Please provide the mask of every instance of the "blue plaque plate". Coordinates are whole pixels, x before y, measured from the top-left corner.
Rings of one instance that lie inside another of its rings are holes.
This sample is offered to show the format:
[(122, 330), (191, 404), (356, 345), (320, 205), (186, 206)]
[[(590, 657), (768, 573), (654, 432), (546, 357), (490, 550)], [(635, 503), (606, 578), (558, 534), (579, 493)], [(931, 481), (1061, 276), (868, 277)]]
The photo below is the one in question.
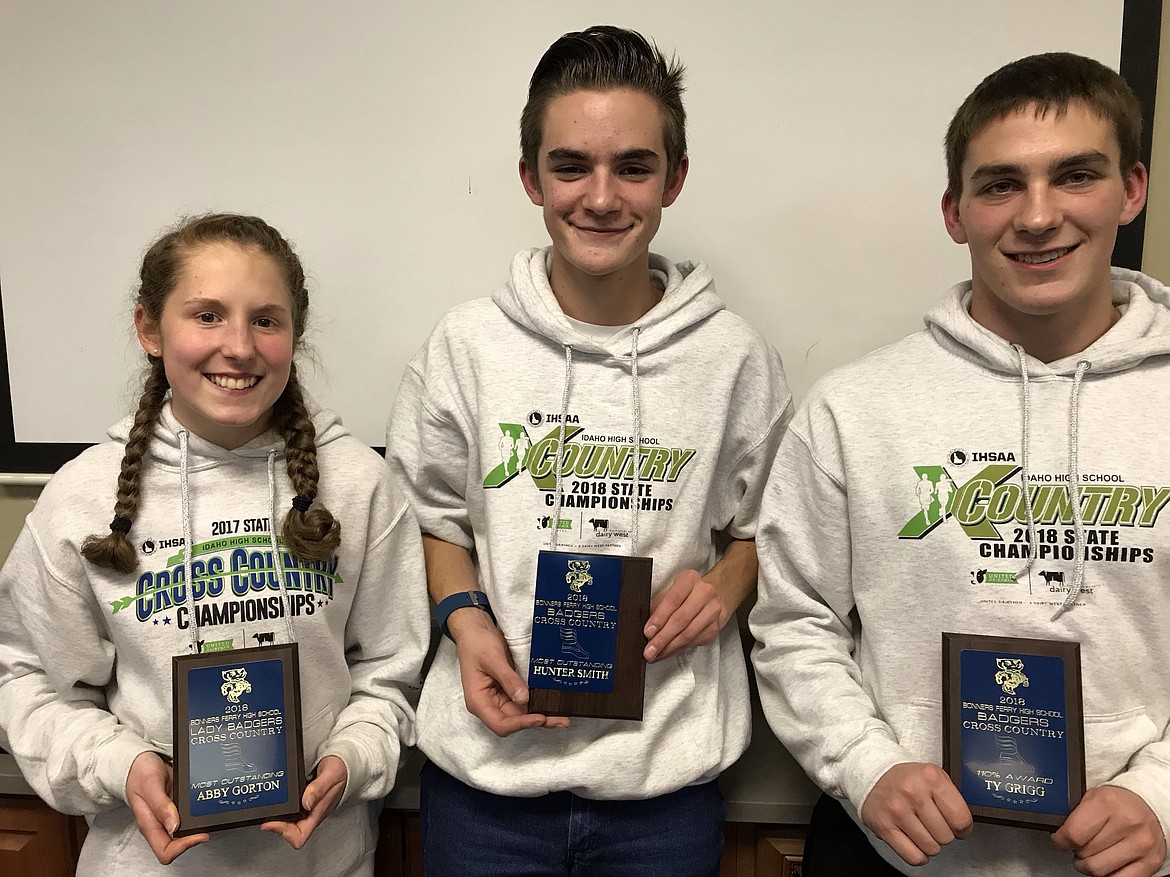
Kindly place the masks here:
[(305, 779), (302, 751), (297, 647), (295, 643), (256, 648), (173, 657), (174, 687), (174, 776), (173, 798), (180, 815), (178, 836), (270, 821), (300, 818)]
[(1081, 705), (1079, 644), (1060, 641), (943, 633), (944, 766), (977, 820), (1046, 830), (1061, 824), (1084, 794), (1083, 714)]
[(621, 558), (613, 556), (541, 552), (538, 561), (529, 676), (529, 685), (541, 688), (597, 692), (613, 691), (618, 627), (618, 614), (621, 597)]
[(641, 719), (645, 665), (641, 653), (646, 643), (642, 631), (648, 617), (652, 562), (649, 558), (543, 551), (538, 556), (528, 681), (531, 691), (529, 710), (548, 714)]

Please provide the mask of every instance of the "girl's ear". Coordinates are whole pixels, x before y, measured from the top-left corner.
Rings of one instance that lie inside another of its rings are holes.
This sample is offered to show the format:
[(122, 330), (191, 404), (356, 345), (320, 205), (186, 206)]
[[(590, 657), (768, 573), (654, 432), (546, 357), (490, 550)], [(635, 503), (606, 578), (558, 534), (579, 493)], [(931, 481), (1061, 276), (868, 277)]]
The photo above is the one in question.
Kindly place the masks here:
[(140, 343), (146, 353), (152, 356), (161, 356), (162, 341), (160, 328), (157, 322), (149, 319), (142, 304), (137, 304), (134, 311), (134, 319), (137, 336)]

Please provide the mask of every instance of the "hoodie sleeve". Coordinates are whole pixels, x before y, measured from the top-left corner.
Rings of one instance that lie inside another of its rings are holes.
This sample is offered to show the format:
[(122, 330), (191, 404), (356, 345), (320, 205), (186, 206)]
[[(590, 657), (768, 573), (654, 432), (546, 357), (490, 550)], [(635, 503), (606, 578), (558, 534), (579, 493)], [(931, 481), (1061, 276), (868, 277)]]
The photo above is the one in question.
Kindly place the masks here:
[(729, 412), (725, 435), (732, 457), (728, 471), (717, 481), (724, 486), (717, 506), (715, 528), (724, 529), (735, 539), (754, 539), (756, 534), (761, 501), (769, 470), (775, 458), (783, 435), (793, 415), (792, 395), (786, 381), (779, 355), (760, 337), (758, 341), (758, 355), (748, 357), (741, 369), (731, 394), (737, 403)]
[[(317, 759), (334, 754), (346, 764), (348, 779), (343, 799), (373, 800), (384, 796), (393, 788), (402, 747), (416, 743), (414, 704), (431, 631), (420, 534), (414, 518), (392, 483), (389, 472), (384, 468), (372, 502), (374, 510), (361, 574), (345, 632), (345, 648), (351, 683), (350, 699), (337, 718), (330, 736), (320, 748)], [(384, 526), (388, 514), (391, 520), (388, 527)]]
[(90, 814), (126, 803), (125, 782), (132, 762), (140, 753), (157, 749), (107, 711), (104, 689), (113, 677), (115, 648), (106, 637), (91, 590), (73, 583), (48, 561), (32, 529), (26, 524), (0, 574), (0, 741), (13, 754), (27, 782), (51, 807), (65, 813)]
[[(1153, 811), (1157, 817), (1170, 850), (1170, 729), (1166, 729), (1161, 739), (1138, 750), (1131, 758), (1125, 771), (1105, 784), (1124, 788), (1138, 795)], [(1163, 868), (1170, 866), (1170, 852), (1168, 852)]]
[(757, 641), (753, 656), (762, 704), (771, 728), (818, 785), (837, 798), (846, 799), (859, 810), (876, 781), (894, 764), (915, 760), (901, 746), (864, 687), (854, 653), (857, 620), (851, 583), (850, 532), (848, 498), (842, 479), (820, 461), (803, 435), (803, 412), (783, 439), (763, 500), (757, 543), (760, 566), (759, 596), (748, 622)]
[(466, 488), (468, 465), (468, 447), (466, 437), (448, 413), (441, 409), (427, 384), (425, 351), (410, 363), (403, 377), (387, 427), (387, 460), (398, 484), (405, 494), (422, 532), (470, 550), (473, 546), (472, 529), (467, 509)]

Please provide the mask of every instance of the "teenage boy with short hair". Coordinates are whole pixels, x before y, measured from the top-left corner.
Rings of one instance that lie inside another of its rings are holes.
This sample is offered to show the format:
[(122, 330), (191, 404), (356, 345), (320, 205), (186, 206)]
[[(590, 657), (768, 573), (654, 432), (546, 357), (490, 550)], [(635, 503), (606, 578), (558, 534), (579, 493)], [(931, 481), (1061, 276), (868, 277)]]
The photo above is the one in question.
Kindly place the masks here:
[[(1009, 877), (1081, 873), (1138, 877), (1166, 873), (1166, 831), (1170, 813), (1170, 589), (1169, 455), (1164, 452), (1170, 406), (1170, 292), (1139, 272), (1109, 268), (1117, 228), (1137, 217), (1145, 202), (1148, 175), (1138, 160), (1140, 107), (1122, 77), (1095, 61), (1064, 53), (1022, 58), (991, 75), (962, 103), (947, 133), (948, 185), (942, 204), (947, 233), (970, 250), (973, 279), (954, 288), (926, 317), (926, 329), (834, 372), (816, 386), (792, 423), (774, 466), (760, 517), (761, 594), (751, 617), (761, 695), (771, 726), (826, 793), (814, 812), (805, 866), (808, 877), (912, 873)], [(942, 631), (1078, 641), (1081, 645), (1088, 792), (1056, 833), (973, 823), (967, 804), (942, 769), (941, 638)], [(920, 475), (935, 484), (933, 504), (921, 506)]]
[[(678, 197), (688, 171), (680, 64), (667, 60), (639, 34), (611, 27), (596, 27), (557, 39), (535, 70), (522, 120), (520, 176), (530, 200), (542, 209), (553, 246), (519, 253), (508, 282), (491, 296), (449, 311), (409, 367), (390, 421), (387, 453), (424, 530), (429, 591), (447, 631), (425, 683), (418, 718), (420, 746), (430, 760), (421, 777), (424, 854), (428, 875), (717, 875), (723, 815), (715, 778), (744, 751), (751, 731), (746, 670), (736, 624), (726, 624), (754, 586), (757, 566), (754, 539), (759, 493), (792, 408), (779, 358), (756, 331), (726, 311), (703, 264), (674, 264), (648, 252), (662, 213)], [(646, 697), (642, 723), (526, 714), (528, 665), (537, 553), (545, 548), (653, 557), (653, 607), (645, 629)], [(718, 558), (715, 533), (731, 540)]]

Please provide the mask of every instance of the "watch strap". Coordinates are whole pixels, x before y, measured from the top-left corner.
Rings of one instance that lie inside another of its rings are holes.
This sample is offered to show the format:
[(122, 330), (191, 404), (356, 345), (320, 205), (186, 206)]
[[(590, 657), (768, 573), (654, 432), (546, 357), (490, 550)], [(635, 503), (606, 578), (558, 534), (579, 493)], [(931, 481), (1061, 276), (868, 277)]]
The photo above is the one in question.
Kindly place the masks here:
[(484, 592), (477, 590), (470, 590), (450, 595), (441, 600), (435, 607), (434, 616), (437, 624), (443, 635), (452, 638), (448, 628), (448, 620), (451, 613), (461, 608), (472, 607), (478, 608), (486, 612), (495, 624), (497, 621), (487, 596)]

